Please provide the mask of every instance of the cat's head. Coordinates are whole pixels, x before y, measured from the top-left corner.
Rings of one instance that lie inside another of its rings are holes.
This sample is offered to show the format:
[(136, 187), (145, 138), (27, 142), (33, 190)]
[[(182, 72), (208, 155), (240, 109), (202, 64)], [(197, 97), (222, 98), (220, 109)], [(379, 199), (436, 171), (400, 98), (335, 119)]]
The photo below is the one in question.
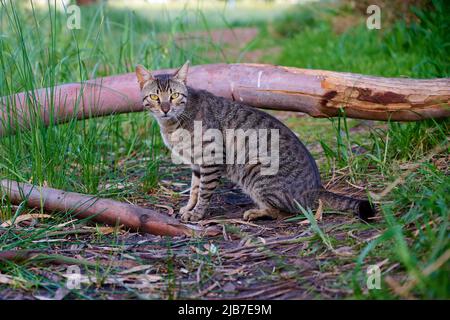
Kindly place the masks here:
[(189, 61), (188, 61), (173, 74), (152, 75), (152, 73), (139, 64), (136, 68), (136, 74), (141, 90), (141, 95), (143, 99), (144, 108), (148, 109), (159, 120), (168, 120), (173, 119), (183, 112), (187, 101), (188, 90), (186, 86), (186, 81), (189, 65)]

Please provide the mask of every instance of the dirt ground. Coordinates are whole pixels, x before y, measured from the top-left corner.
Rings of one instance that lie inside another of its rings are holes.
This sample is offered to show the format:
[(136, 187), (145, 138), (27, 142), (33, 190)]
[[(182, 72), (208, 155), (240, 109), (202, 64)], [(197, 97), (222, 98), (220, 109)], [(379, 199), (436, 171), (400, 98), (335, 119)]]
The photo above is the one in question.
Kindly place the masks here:
[[(215, 226), (222, 230), (222, 235), (195, 239), (184, 237), (172, 238), (132, 233), (121, 229), (74, 222), (63, 229), (67, 232), (52, 233), (38, 241), (46, 242), (46, 250), (39, 253), (61, 258), (51, 260), (39, 259), (39, 255), (24, 264), (28, 270), (42, 277), (40, 286), (35, 288), (16, 277), (4, 275), (0, 283), (9, 283), (8, 287), (0, 284), (0, 299), (43, 299), (82, 298), (113, 299), (154, 298), (171, 299), (189, 298), (200, 299), (304, 299), (345, 297), (352, 293), (347, 287), (342, 286), (342, 273), (354, 268), (355, 253), (352, 247), (337, 245), (332, 251), (322, 245), (306, 219), (294, 221), (285, 220), (249, 222), (242, 220), (242, 213), (253, 205), (251, 200), (231, 183), (225, 181), (213, 197), (208, 217), (199, 224), (203, 226)], [(188, 195), (179, 193), (188, 188), (190, 176), (189, 169), (170, 166), (160, 170), (172, 172), (173, 176), (170, 180), (164, 180), (151, 196), (153, 204), (145, 199), (132, 199), (133, 203), (152, 208), (164, 214), (175, 214), (187, 200)], [(361, 231), (352, 230), (351, 225), (359, 222), (353, 216), (340, 214), (324, 214), (319, 226), (337, 241), (352, 238), (359, 244), (373, 238), (377, 233), (376, 229)], [(80, 286), (75, 290), (66, 289), (73, 279), (70, 275), (75, 269), (80, 275)], [(33, 227), (39, 227), (39, 221)]]
[[(350, 215), (336, 214), (325, 214), (320, 222), (320, 228), (338, 242), (332, 249), (323, 243), (304, 217), (288, 220), (248, 222), (242, 220), (243, 211), (253, 206), (253, 202), (230, 182), (224, 182), (213, 197), (208, 217), (201, 222), (201, 226), (215, 226), (223, 231), (219, 236), (194, 239), (185, 237), (171, 238), (133, 233), (123, 229), (70, 221), (61, 231), (44, 234), (34, 242), (45, 247), (32, 259), (21, 265), (26, 271), (34, 274), (35, 282), (28, 277), (21, 277), (22, 270), (0, 275), (0, 299), (61, 299), (65, 298), (110, 299), (178, 299), (183, 298), (206, 299), (290, 299), (335, 298), (347, 296), (353, 292), (349, 289), (349, 280), (342, 275), (355, 267), (354, 259), (359, 251), (348, 245), (349, 241), (357, 247), (379, 234), (375, 228), (351, 228), (352, 224), (362, 223)], [(171, 177), (161, 181), (159, 186), (147, 197), (129, 198), (130, 202), (167, 214), (175, 215), (188, 198), (187, 190), (190, 182), (190, 169), (168, 166), (159, 169), (163, 172), (172, 172)], [(235, 59), (246, 45), (258, 34), (257, 28), (191, 34), (189, 38), (180, 36), (177, 42), (205, 41), (205, 37), (209, 37), (223, 48), (223, 54), (230, 59)], [(29, 228), (45, 227), (45, 222), (34, 220), (18, 224), (19, 231), (26, 233)], [(335, 186), (347, 194), (363, 196), (360, 190), (352, 189), (335, 179)], [(263, 52), (254, 51), (249, 53), (242, 59), (248, 62), (258, 62)]]

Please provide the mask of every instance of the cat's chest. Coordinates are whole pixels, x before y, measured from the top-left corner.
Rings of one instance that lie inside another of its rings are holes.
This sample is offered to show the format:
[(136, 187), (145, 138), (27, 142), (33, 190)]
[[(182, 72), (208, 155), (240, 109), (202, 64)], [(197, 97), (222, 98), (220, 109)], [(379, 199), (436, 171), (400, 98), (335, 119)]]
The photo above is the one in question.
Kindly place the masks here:
[(185, 129), (177, 128), (179, 129), (173, 129), (161, 128), (161, 136), (165, 145), (171, 150), (171, 155), (172, 159), (175, 163), (192, 164), (192, 153), (191, 138), (190, 133)]
[(174, 134), (173, 130), (161, 129), (161, 136), (165, 145), (171, 150), (172, 150), (176, 142), (174, 138)]
[(172, 150), (178, 146), (185, 144), (185, 140), (189, 140), (190, 131), (182, 126), (181, 126), (179, 122), (173, 123), (163, 123), (159, 121), (159, 123), (161, 136), (165, 145), (171, 150)]

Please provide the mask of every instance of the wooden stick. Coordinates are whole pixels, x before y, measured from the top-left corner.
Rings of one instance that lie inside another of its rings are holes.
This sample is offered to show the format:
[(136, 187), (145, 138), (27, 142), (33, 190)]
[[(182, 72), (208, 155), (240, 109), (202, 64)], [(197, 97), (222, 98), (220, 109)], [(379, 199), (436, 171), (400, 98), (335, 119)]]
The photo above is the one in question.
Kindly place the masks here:
[(44, 187), (39, 187), (29, 184), (8, 180), (1, 180), (0, 187), (2, 192), (7, 195), (12, 204), (18, 204), (26, 200), (28, 206), (36, 208), (42, 208), (47, 211), (52, 212), (66, 212), (78, 218), (91, 218), (95, 221), (112, 225), (123, 225), (133, 230), (158, 235), (178, 236), (183, 235), (192, 236), (205, 233), (210, 234), (215, 234), (210, 230), (202, 229), (189, 225), (181, 224), (178, 220), (158, 213), (152, 210), (143, 208), (137, 206), (108, 199), (104, 199), (93, 196)]
[[(259, 108), (304, 112), (314, 117), (333, 117), (338, 115), (340, 107), (345, 109), (347, 117), (363, 119), (405, 121), (413, 121), (431, 118), (442, 118), (450, 116), (449, 102), (450, 96), (450, 78), (434, 79), (385, 78), (355, 74), (258, 64), (212, 64), (191, 67), (188, 77), (188, 85), (198, 89), (205, 89), (215, 94)], [(93, 79), (82, 83), (74, 83), (22, 93), (0, 98), (0, 136), (12, 133), (19, 128), (28, 127), (35, 117), (39, 117), (47, 126), (50, 122), (62, 123), (75, 118), (81, 119), (120, 113), (143, 111), (139, 89), (135, 73)], [(158, 70), (155, 74), (173, 72), (173, 70)]]
[(19, 263), (26, 262), (32, 260), (40, 260), (47, 261), (51, 263), (60, 264), (75, 264), (87, 266), (94, 267), (98, 266), (98, 263), (89, 261), (83, 259), (68, 257), (62, 255), (56, 254), (49, 254), (42, 251), (36, 250), (7, 250), (3, 251), (0, 251), (0, 262), (7, 262)]

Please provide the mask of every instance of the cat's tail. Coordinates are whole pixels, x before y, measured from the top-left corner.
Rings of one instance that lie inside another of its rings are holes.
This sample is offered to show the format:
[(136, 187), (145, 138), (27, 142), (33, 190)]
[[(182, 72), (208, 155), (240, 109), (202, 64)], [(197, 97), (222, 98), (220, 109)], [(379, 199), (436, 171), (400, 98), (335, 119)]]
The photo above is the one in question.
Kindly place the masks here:
[(330, 207), (336, 210), (343, 211), (350, 211), (356, 214), (361, 220), (367, 221), (376, 215), (376, 208), (367, 200), (361, 199), (357, 199), (350, 197), (334, 193), (324, 189), (319, 192), (319, 198), (323, 201), (325, 205)]

